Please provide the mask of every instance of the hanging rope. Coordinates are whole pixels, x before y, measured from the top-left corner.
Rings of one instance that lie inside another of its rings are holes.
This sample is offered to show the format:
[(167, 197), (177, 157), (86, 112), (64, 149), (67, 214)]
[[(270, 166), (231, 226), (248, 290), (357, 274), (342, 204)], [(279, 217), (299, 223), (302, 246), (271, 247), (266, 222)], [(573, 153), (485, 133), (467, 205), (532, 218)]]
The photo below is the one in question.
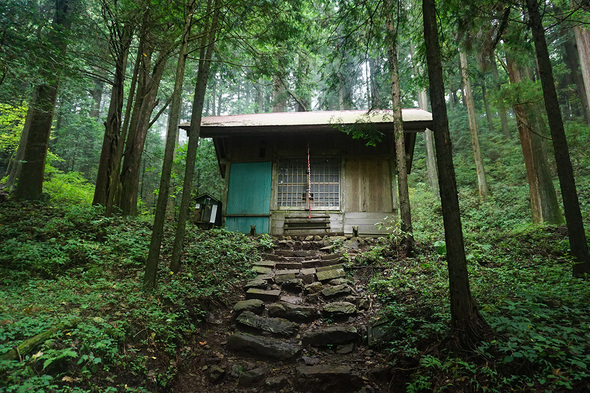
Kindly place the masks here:
[(311, 218), (311, 174), (310, 157), (310, 153), (309, 142), (307, 145), (307, 159), (308, 167), (307, 171), (308, 183), (307, 197), (308, 201), (308, 218)]

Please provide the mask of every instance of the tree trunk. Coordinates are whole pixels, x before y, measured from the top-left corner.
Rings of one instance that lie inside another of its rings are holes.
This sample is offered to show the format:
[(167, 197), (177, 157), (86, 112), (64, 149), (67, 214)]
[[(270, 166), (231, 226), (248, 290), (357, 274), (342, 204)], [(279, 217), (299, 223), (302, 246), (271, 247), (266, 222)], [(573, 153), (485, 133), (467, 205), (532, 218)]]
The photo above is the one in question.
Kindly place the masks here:
[[(105, 123), (105, 129), (93, 201), (92, 205), (103, 205), (106, 209), (105, 215), (110, 215), (112, 207), (112, 196), (114, 193), (114, 178), (119, 176), (118, 170), (120, 162), (120, 156), (116, 153), (124, 143), (124, 138), (121, 131), (122, 112), (124, 96), (125, 73), (131, 40), (133, 35), (133, 28), (130, 24), (122, 27), (120, 33), (111, 35), (110, 45), (110, 49), (115, 61), (115, 69), (108, 114)], [(119, 37), (118, 41), (114, 38)]]
[(484, 104), (486, 116), (486, 119), (488, 124), (488, 128), (491, 134), (493, 135), (495, 130), (494, 128), (491, 111), (489, 102), (487, 98), (487, 91), (486, 87), (485, 82), (482, 82), (481, 87), (482, 93), (482, 97)]
[(182, 92), (186, 62), (186, 53), (190, 34), (191, 17), (195, 3), (191, 2), (191, 5), (185, 9), (185, 22), (182, 35), (181, 44), (179, 50), (174, 87), (168, 121), (166, 143), (163, 161), (163, 165), (152, 233), (148, 256), (146, 263), (146, 269), (144, 281), (146, 287), (151, 288), (155, 285), (155, 279), (157, 272), (164, 226), (170, 191), (170, 182), (179, 123)]
[(134, 127), (131, 128), (126, 142), (126, 146), (121, 173), (121, 196), (119, 201), (119, 205), (124, 215), (136, 215), (141, 165), (141, 159), (152, 113), (155, 106), (155, 102), (161, 80), (168, 57), (168, 53), (163, 51), (159, 53), (158, 59), (156, 60), (151, 76), (149, 73), (149, 61), (144, 64), (141, 71), (148, 74), (144, 76), (144, 83), (141, 84), (143, 88), (138, 89), (134, 112), (138, 110), (137, 120)]
[(462, 51), (460, 51), (461, 72), (463, 81), (464, 89), (465, 104), (467, 108), (469, 121), (469, 125), (473, 151), (476, 168), (478, 183), (478, 189), (480, 198), (485, 202), (489, 196), (489, 188), (487, 182), (479, 141), (478, 129), (473, 96), (469, 75), (467, 59), (466, 54)]
[(273, 76), (273, 103), (272, 112), (285, 112), (285, 89), (281, 80), (279, 76)]
[[(510, 131), (508, 126), (508, 122), (507, 118), (506, 109), (503, 103), (499, 101), (498, 105), (498, 109), (501, 122), (502, 133), (506, 138), (510, 138)], [(501, 85), (496, 60), (493, 51), (490, 56), (491, 57), (490, 62), (493, 79), (496, 91), (501, 91)]]
[[(546, 154), (540, 134), (543, 127), (538, 126), (543, 120), (534, 115), (534, 109), (530, 103), (514, 103), (514, 108), (527, 174), (533, 222), (538, 223), (560, 224), (562, 219), (547, 160)], [(520, 83), (525, 78), (530, 80), (530, 73), (520, 69), (512, 58), (507, 56), (507, 71), (512, 84)]]
[(434, 133), (436, 145), (442, 208), (444, 223), (448, 265), (452, 331), (460, 346), (467, 349), (472, 349), (489, 334), (490, 328), (479, 313), (475, 302), (471, 295), (467, 270), (455, 175), (452, 156), (452, 148), (449, 131), (447, 112), (445, 102), (445, 94), (440, 52), (436, 14), (435, 0), (423, 0), (423, 21), (430, 90), (430, 96), (433, 113)]
[(588, 105), (590, 105), (590, 31), (578, 26), (574, 27), (574, 31), (577, 47), (580, 66), (585, 89), (586, 103), (586, 111), (585, 116), (587, 120), (590, 117)]
[(56, 0), (55, 17), (52, 24), (52, 31), (49, 35), (48, 40), (55, 49), (55, 53), (49, 53), (48, 57), (52, 63), (48, 64), (47, 58), (41, 61), (43, 66), (40, 77), (44, 81), (35, 87), (35, 100), (29, 107), (30, 116), (29, 129), (25, 131), (26, 137), (22, 163), (14, 192), (15, 199), (32, 200), (38, 199), (41, 195), (43, 188), (44, 172), (52, 122), (58, 91), (61, 64), (55, 66), (56, 58), (59, 63), (63, 58), (67, 49), (67, 41), (66, 34), (70, 31), (72, 10), (77, 4), (77, 0)]
[[(440, 198), (440, 195), (438, 183), (438, 175), (436, 165), (436, 161), (434, 145), (434, 138), (432, 130), (426, 128), (423, 135), (426, 151), (426, 159), (428, 182), (431, 189), (436, 198)], [(425, 88), (421, 88), (418, 93), (418, 103), (420, 108), (427, 111), (429, 110), (427, 92)], [(414, 73), (417, 77), (422, 74), (415, 59), (414, 52), (414, 48), (412, 44), (410, 44), (410, 53), (413, 65)]]
[(91, 92), (91, 94), (93, 101), (92, 109), (90, 110), (89, 115), (90, 117), (98, 119), (100, 114), (100, 107), (102, 99), (104, 88), (104, 82), (100, 79), (97, 78), (95, 81), (95, 85)]
[(397, 44), (397, 28), (393, 19), (394, 9), (394, 0), (386, 0), (384, 4), (386, 16), (386, 27), (388, 34), (388, 49), (387, 47), (390, 79), (392, 100), (393, 118), (393, 136), (395, 145), (394, 150), (396, 155), (399, 201), (399, 209), (401, 229), (404, 234), (404, 239), (402, 243), (402, 255), (408, 255), (411, 251), (413, 243), (411, 213), (408, 186), (408, 176), (403, 123), (402, 117), (401, 98), (401, 93), (398, 69)]
[(182, 254), (188, 211), (191, 200), (192, 183), (193, 179), (201, 124), (202, 112), (208, 77), (216, 34), (218, 19), (220, 12), (219, 0), (209, 0), (209, 6), (214, 8), (213, 16), (206, 34), (203, 39), (196, 83), (189, 132), (189, 143), (187, 152), (186, 165), (182, 196), (177, 229), (175, 235), (173, 250), (173, 254), (170, 267), (173, 272), (177, 272), (180, 268), (181, 254)]
[(590, 267), (590, 260), (583, 222), (578, 199), (573, 170), (570, 159), (569, 150), (555, 88), (555, 84), (543, 27), (539, 10), (539, 5), (536, 0), (527, 0), (526, 4), (529, 15), (529, 21), (535, 45), (537, 60), (547, 115), (553, 143), (555, 157), (562, 195), (570, 245), (572, 255), (581, 263), (585, 264), (586, 267)]

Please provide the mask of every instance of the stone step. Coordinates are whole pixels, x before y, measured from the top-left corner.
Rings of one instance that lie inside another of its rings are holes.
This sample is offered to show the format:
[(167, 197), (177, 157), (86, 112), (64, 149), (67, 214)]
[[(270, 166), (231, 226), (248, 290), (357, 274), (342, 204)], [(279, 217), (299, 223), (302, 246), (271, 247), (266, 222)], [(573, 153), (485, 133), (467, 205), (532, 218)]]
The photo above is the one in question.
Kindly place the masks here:
[(336, 268), (338, 269), (333, 269), (322, 271), (320, 271), (316, 272), (316, 276), (317, 280), (322, 282), (324, 281), (328, 281), (336, 278), (345, 277), (346, 275), (345, 271), (341, 268)]
[(299, 262), (283, 261), (285, 262), (276, 262), (273, 266), (277, 269), (300, 269), (302, 268), (302, 264), (303, 263)]
[(237, 352), (264, 359), (285, 360), (293, 360), (299, 356), (302, 348), (298, 345), (292, 344), (279, 339), (255, 336), (238, 332), (232, 335), (228, 340), (226, 345), (228, 349)]
[(344, 264), (340, 263), (334, 263), (336, 264), (332, 264), (323, 266), (316, 267), (316, 271), (320, 272), (322, 271), (326, 271), (336, 269), (344, 269)]
[(326, 260), (316, 259), (312, 259), (310, 260), (306, 260), (302, 262), (302, 267), (305, 268), (309, 268), (313, 267), (316, 268), (321, 267), (325, 267), (340, 264), (340, 260)]
[(268, 267), (255, 265), (252, 268), (256, 273), (263, 274), (271, 273), (273, 270), (272, 268)]
[(340, 252), (336, 253), (326, 254), (323, 254), (319, 257), (323, 260), (338, 260), (344, 257), (344, 254)]
[(355, 315), (358, 311), (356, 305), (345, 301), (340, 302), (334, 302), (326, 304), (323, 308), (323, 312), (327, 317), (331, 317), (335, 318), (344, 317)]
[(319, 318), (320, 315), (317, 309), (313, 306), (297, 305), (286, 303), (276, 303), (270, 304), (268, 308), (268, 312), (269, 316), (273, 317), (277, 317), (284, 318), (291, 321), (298, 322), (309, 322)]
[(248, 299), (250, 300), (245, 300), (237, 302), (234, 306), (234, 311), (238, 314), (245, 311), (248, 311), (260, 314), (264, 309), (265, 306), (263, 301), (259, 299)]
[(268, 290), (257, 288), (249, 288), (246, 292), (247, 299), (259, 299), (265, 301), (274, 301), (278, 299), (281, 293), (281, 290)]
[(256, 330), (270, 333), (275, 335), (286, 336), (291, 336), (297, 333), (299, 329), (299, 324), (290, 321), (286, 319), (275, 317), (268, 318), (257, 315), (249, 311), (243, 311), (236, 319), (237, 322), (242, 325)]
[(351, 392), (358, 391), (364, 384), (363, 379), (349, 366), (334, 364), (323, 364), (311, 366), (301, 366), (296, 368), (297, 381), (296, 379), (297, 386), (300, 391), (326, 392)]
[(360, 339), (360, 335), (354, 326), (330, 326), (332, 327), (321, 328), (316, 330), (305, 332), (302, 336), (302, 342), (304, 346), (323, 347), (344, 344), (358, 342)]
[(257, 261), (253, 263), (256, 266), (260, 266), (274, 268), (276, 263), (275, 261), (261, 260), (262, 261)]
[(283, 261), (284, 259), (282, 256), (270, 253), (264, 253), (260, 256), (265, 260), (272, 261)]
[(259, 276), (253, 280), (250, 281), (245, 284), (245, 288), (253, 288), (251, 287), (258, 288), (266, 288), (267, 284), (268, 286), (268, 281), (264, 279), (260, 278), (260, 276)]
[(324, 288), (321, 292), (324, 297), (328, 298), (348, 295), (352, 293), (352, 289), (346, 284), (342, 284), (338, 285), (335, 285)]

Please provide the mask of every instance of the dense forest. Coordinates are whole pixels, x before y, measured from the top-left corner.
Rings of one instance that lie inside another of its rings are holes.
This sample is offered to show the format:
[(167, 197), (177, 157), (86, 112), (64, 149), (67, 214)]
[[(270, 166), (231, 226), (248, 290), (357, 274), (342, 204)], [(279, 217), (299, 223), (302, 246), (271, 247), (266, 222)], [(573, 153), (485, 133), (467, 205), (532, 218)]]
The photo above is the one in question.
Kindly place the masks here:
[[(250, 266), (289, 239), (242, 235), (217, 228), (206, 232), (191, 224), (195, 197), (205, 193), (221, 199), (225, 188), (212, 140), (199, 137), (201, 117), (270, 112), (392, 109), (396, 146), (404, 146), (401, 108), (423, 108), (433, 113), (433, 128), (418, 137), (410, 174), (406, 176), (404, 156), (398, 157), (400, 214), (386, 223), (390, 237), (352, 241), (338, 236), (316, 240), (343, 257), (350, 280), (361, 283), (374, 310), (366, 326), (379, 326), (385, 331), (379, 343), (369, 341), (364, 360), (374, 368), (353, 391), (549, 392), (590, 391), (590, 305), (588, 234), (590, 220), (590, 4), (582, 0), (463, 1), (241, 0), (2, 0), (0, 8), (0, 391), (104, 392), (111, 391), (251, 391), (237, 370), (212, 378), (212, 365), (226, 364), (224, 326), (215, 321), (221, 313), (231, 320), (231, 305), (242, 296), (242, 285), (255, 275)], [(253, 384), (266, 391), (308, 391), (283, 380), (283, 385)], [(186, 133), (177, 125), (191, 122)]]

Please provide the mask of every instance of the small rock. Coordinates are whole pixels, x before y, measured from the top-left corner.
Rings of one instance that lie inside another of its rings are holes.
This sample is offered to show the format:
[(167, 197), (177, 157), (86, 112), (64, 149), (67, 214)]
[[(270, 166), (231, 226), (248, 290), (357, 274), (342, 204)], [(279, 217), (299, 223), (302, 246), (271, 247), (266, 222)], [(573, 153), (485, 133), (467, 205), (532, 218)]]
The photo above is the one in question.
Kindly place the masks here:
[(337, 348), (336, 352), (339, 354), (347, 354), (353, 352), (354, 348), (354, 343), (347, 343), (349, 344), (339, 345)]
[(309, 293), (314, 294), (312, 293), (317, 293), (321, 292), (323, 288), (323, 284), (320, 282), (315, 282), (305, 286), (304, 289), (305, 293)]
[(320, 359), (316, 357), (312, 357), (305, 355), (301, 357), (303, 358), (302, 359), (305, 364), (309, 366), (318, 364), (320, 361)]
[(314, 237), (311, 235), (305, 237), (305, 241), (313, 241)]
[(240, 301), (234, 305), (234, 310), (236, 313), (240, 313), (244, 311), (248, 311), (256, 313), (261, 313), (264, 308), (264, 302), (259, 299), (251, 299), (247, 300)]
[(271, 377), (267, 378), (265, 382), (266, 387), (270, 389), (278, 390), (283, 389), (287, 386), (289, 385), (289, 377), (282, 375), (283, 376)]
[(280, 297), (280, 301), (286, 303), (292, 304), (294, 305), (298, 305), (303, 303), (303, 299), (299, 296), (285, 295)]
[(215, 365), (214, 365), (209, 368), (208, 372), (208, 376), (209, 380), (213, 383), (216, 383), (221, 380), (225, 373), (225, 369), (219, 366)]
[(321, 294), (319, 293), (315, 293), (317, 294), (309, 294), (305, 296), (305, 301), (310, 304), (317, 304), (321, 302)]
[(365, 298), (363, 298), (359, 300), (358, 307), (360, 309), (365, 310), (369, 309), (370, 305), (370, 303), (369, 299)]
[(322, 237), (318, 235), (315, 235), (314, 237), (314, 241), (318, 241), (318, 242), (322, 240)]
[(247, 371), (243, 372), (239, 377), (238, 384), (244, 387), (250, 386), (265, 377), (267, 370), (261, 367)]

